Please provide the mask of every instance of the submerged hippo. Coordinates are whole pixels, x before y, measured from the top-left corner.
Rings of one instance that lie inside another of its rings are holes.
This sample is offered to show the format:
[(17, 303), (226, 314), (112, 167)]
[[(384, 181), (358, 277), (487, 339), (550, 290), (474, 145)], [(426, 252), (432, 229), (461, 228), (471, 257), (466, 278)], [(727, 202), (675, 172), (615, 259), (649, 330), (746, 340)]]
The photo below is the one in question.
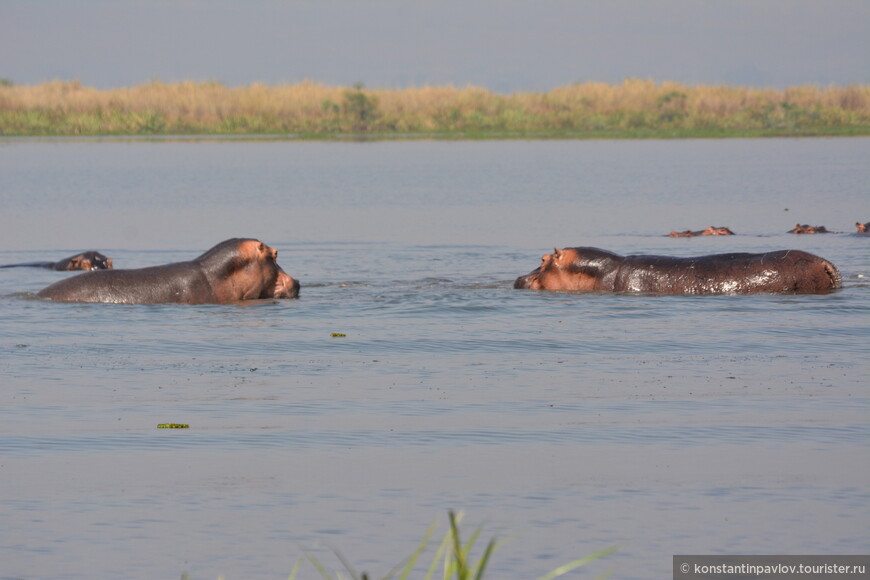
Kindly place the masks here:
[(236, 238), (221, 242), (194, 260), (136, 269), (93, 271), (68, 278), (51, 285), (39, 292), (38, 296), (58, 301), (70, 302), (143, 303), (185, 303), (189, 304), (226, 303), (259, 298), (298, 298), (299, 283), (283, 271), (277, 263), (277, 251), (257, 240)]
[(860, 222), (856, 222), (857, 233), (865, 234), (870, 233), (870, 222), (864, 223), (863, 224)]
[(112, 260), (99, 252), (95, 251), (86, 251), (61, 260), (57, 262), (32, 262), (6, 265), (0, 266), (0, 268), (21, 267), (39, 267), (61, 271), (90, 270), (97, 270), (112, 269)]
[(785, 250), (762, 253), (730, 253), (687, 258), (647, 255), (621, 256), (611, 252), (591, 247), (563, 248), (543, 256), (541, 266), (527, 275), (517, 278), (513, 288), (522, 289), (567, 291), (632, 292), (679, 294), (738, 294), (771, 292), (788, 293), (820, 293), (841, 287), (840, 272), (830, 261), (802, 251)]
[(812, 226), (805, 224), (796, 224), (796, 227), (786, 233), (799, 234), (809, 234), (832, 233), (824, 226)]
[(684, 237), (707, 236), (734, 235), (733, 231), (726, 227), (721, 227), (708, 226), (706, 229), (697, 231), (687, 230), (681, 232), (673, 231), (667, 237)]

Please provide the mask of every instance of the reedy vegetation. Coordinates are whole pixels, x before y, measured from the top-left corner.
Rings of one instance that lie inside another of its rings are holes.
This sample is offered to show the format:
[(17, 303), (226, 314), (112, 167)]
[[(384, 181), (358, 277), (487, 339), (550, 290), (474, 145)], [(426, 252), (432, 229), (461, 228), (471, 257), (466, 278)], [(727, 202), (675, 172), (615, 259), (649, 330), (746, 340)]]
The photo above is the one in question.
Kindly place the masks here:
[(781, 90), (726, 86), (688, 86), (671, 82), (631, 79), (617, 85), (591, 82), (557, 88), (545, 93), (497, 94), (480, 87), (431, 86), (401, 89), (366, 89), (361, 83), (350, 87), (334, 87), (308, 81), (292, 85), (229, 87), (217, 82), (150, 83), (132, 87), (101, 90), (59, 80), (35, 86), (17, 86), (7, 81), (0, 84), (0, 135), (278, 135), (306, 138), (364, 135), (383, 137), (443, 136), (452, 138), (529, 136), (588, 137), (807, 135), (870, 135), (870, 86), (827, 87), (801, 86)]
[[(481, 555), (476, 545), (483, 528), (479, 525), (466, 541), (462, 542), (459, 525), (463, 517), (462, 512), (456, 513), (451, 510), (449, 514), (449, 526), (432, 559), (422, 580), (482, 580), (491, 557), (500, 545), (495, 536), (489, 541)], [(338, 550), (332, 549), (333, 553), (341, 564), (338, 571), (330, 571), (330, 567), (307, 551), (296, 562), (289, 576), (289, 580), (296, 580), (303, 563), (307, 561), (323, 580), (374, 580), (369, 574), (357, 572), (349, 561)], [(420, 558), (429, 546), (438, 521), (432, 523), (412, 555), (396, 566), (384, 576), (373, 577), (382, 580), (406, 580), (419, 577), (419, 572), (415, 573), (417, 566), (426, 564)], [(536, 580), (552, 580), (598, 559), (602, 558), (615, 552), (618, 547), (612, 546), (562, 565), (541, 576)], [(613, 570), (598, 576), (596, 580), (602, 580), (610, 576)], [(181, 580), (189, 580), (190, 575), (186, 572), (181, 575)]]

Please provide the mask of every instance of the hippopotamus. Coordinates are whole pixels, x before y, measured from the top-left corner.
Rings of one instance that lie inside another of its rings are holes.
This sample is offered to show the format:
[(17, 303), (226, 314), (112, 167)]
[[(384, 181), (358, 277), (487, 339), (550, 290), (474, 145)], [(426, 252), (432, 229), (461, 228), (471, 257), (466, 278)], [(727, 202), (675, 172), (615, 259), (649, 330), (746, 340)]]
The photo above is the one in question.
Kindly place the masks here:
[(589, 247), (565, 248), (543, 256), (541, 266), (515, 281), (514, 288), (538, 290), (680, 294), (813, 293), (822, 293), (841, 287), (841, 277), (837, 268), (830, 262), (820, 257), (799, 250), (784, 250), (761, 253), (729, 253), (686, 258), (650, 255), (635, 255), (623, 256), (601, 249)]
[(805, 224), (796, 224), (796, 227), (793, 229), (788, 231), (787, 233), (798, 234), (809, 234), (832, 233), (827, 230), (825, 226), (812, 226)]
[(256, 239), (248, 238), (233, 238), (220, 243), (193, 260), (143, 268), (92, 271), (68, 278), (46, 287), (38, 293), (39, 297), (66, 302), (96, 302), (132, 304), (149, 303), (221, 304), (253, 299), (270, 298), (298, 298), (300, 283), (284, 272), (277, 262), (277, 251)]
[(863, 224), (860, 222), (856, 222), (857, 233), (863, 234), (867, 234), (870, 233), (870, 222), (864, 223)]
[(697, 231), (687, 230), (681, 232), (673, 231), (667, 237), (684, 237), (707, 236), (734, 235), (733, 231), (726, 227), (721, 227), (708, 226), (706, 229)]
[(97, 251), (86, 251), (61, 260), (57, 262), (33, 262), (4, 265), (0, 266), (0, 268), (21, 267), (39, 267), (61, 271), (90, 270), (113, 269), (112, 260), (101, 253)]

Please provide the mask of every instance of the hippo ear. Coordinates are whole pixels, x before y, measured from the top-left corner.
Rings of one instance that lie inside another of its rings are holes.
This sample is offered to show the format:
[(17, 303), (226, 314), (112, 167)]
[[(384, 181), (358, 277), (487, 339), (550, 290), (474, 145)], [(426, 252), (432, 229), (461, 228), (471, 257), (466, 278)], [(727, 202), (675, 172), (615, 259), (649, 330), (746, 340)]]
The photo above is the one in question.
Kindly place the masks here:
[(68, 265), (68, 269), (73, 270), (79, 269), (80, 268), (81, 258), (78, 256), (71, 258)]
[(554, 259), (558, 259), (560, 257), (561, 253), (558, 249), (554, 247), (554, 251), (553, 255)]

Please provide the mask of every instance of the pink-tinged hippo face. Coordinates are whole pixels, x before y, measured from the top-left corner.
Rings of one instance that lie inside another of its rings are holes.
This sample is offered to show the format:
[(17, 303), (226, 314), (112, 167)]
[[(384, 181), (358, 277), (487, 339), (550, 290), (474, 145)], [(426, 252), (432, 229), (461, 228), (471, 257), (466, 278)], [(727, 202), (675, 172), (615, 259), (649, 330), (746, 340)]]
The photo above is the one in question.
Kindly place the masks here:
[(703, 229), (702, 235), (708, 236), (713, 235), (711, 236), (730, 235), (734, 235), (733, 231), (726, 227), (720, 227), (708, 226), (704, 231)]
[(734, 232), (727, 227), (721, 226), (718, 227), (714, 226), (709, 226), (703, 230), (699, 230), (695, 231), (691, 230), (677, 231), (673, 231), (668, 234), (668, 237), (684, 237), (707, 236), (734, 235)]
[(795, 228), (794, 228), (786, 233), (799, 234), (809, 234), (830, 233), (825, 226), (813, 226), (806, 224), (796, 224)]
[(599, 289), (600, 284), (593, 272), (582, 268), (583, 258), (578, 248), (567, 248), (560, 250), (555, 248), (553, 253), (543, 255), (541, 259), (541, 265), (530, 273), (515, 280), (514, 288), (521, 289), (567, 291), (591, 291)]
[(215, 269), (211, 271), (206, 269), (219, 302), (226, 302), (264, 298), (298, 298), (299, 283), (283, 271), (277, 262), (278, 254), (277, 250), (256, 239), (246, 239), (244, 240), (234, 240), (229, 244), (226, 252), (233, 267), (223, 270)]

